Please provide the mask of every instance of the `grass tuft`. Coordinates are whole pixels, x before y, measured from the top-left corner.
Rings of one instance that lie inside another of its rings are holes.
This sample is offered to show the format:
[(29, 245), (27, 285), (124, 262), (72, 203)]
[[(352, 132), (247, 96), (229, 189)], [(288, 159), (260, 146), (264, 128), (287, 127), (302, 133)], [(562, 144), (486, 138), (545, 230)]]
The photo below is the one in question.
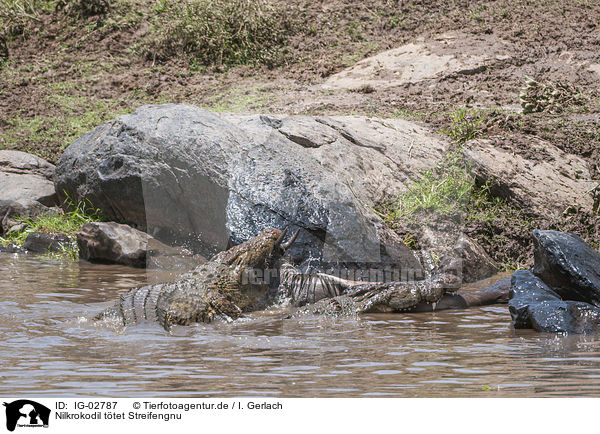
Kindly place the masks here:
[(51, 4), (50, 0), (2, 0), (0, 3), (0, 35), (9, 36), (16, 36), (24, 33), (31, 22), (41, 22), (40, 16), (43, 11), (50, 10)]
[(425, 172), (422, 179), (412, 185), (408, 191), (401, 193), (395, 203), (389, 216), (392, 220), (405, 219), (410, 219), (422, 212), (433, 213), (444, 216), (451, 216), (465, 211), (466, 204), (470, 201), (475, 181), (469, 173), (459, 152), (455, 152), (450, 154), (435, 168)]
[(442, 131), (452, 138), (457, 144), (461, 145), (472, 139), (476, 138), (480, 135), (482, 126), (481, 123), (485, 117), (485, 113), (474, 109), (469, 109), (465, 106), (459, 106), (451, 115), (451, 123), (449, 129)]
[(62, 11), (68, 15), (79, 19), (83, 19), (95, 16), (103, 15), (107, 13), (109, 9), (109, 0), (56, 0), (55, 9)]
[(155, 16), (151, 37), (146, 41), (145, 54), (149, 60), (163, 62), (179, 56), (196, 65), (215, 66), (251, 65), (264, 64), (272, 66), (281, 62), (281, 49), (292, 28), (291, 19), (285, 9), (276, 8), (267, 0), (189, 0), (185, 2), (173, 2), (166, 0), (159, 0), (154, 8)]

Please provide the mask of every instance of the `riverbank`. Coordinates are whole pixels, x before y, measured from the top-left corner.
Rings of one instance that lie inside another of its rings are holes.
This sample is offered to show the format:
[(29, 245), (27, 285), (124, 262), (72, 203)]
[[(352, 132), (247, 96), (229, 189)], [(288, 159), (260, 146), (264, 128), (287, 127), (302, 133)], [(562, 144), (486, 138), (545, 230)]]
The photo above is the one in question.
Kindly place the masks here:
[[(599, 145), (598, 49), (600, 8), (594, 3), (484, 1), (459, 5), (443, 0), (426, 5), (416, 2), (373, 2), (368, 5), (358, 2), (254, 3), (271, 18), (280, 17), (281, 39), (249, 40), (257, 50), (245, 51), (245, 57), (216, 58), (209, 52), (183, 50), (178, 43), (194, 35), (174, 33), (181, 39), (165, 40), (165, 29), (178, 29), (191, 18), (182, 10), (162, 7), (156, 1), (126, 1), (98, 2), (98, 9), (63, 9), (57, 1), (33, 1), (25, 14), (17, 10), (6, 30), (7, 57), (0, 71), (0, 148), (24, 150), (56, 162), (66, 147), (80, 135), (121, 113), (129, 113), (144, 103), (181, 102), (225, 112), (333, 115), (358, 114), (384, 118), (398, 117), (417, 122), (443, 137), (445, 131), (458, 142), (472, 134), (492, 141), (493, 148), (524, 157), (528, 164), (557, 158), (543, 151), (548, 144), (585, 161), (591, 179), (598, 179), (597, 156)], [(466, 231), (505, 269), (531, 265), (530, 230), (536, 228), (574, 231), (598, 247), (598, 218), (591, 212), (574, 207), (555, 217), (532, 211), (530, 206), (501, 197), (502, 189), (490, 189), (479, 180), (463, 176), (464, 182), (448, 193), (451, 200), (462, 188), (474, 191), (466, 205)], [(386, 59), (399, 59), (397, 51), (377, 58), (365, 69), (371, 73), (344, 87), (356, 64), (401, 46), (415, 65), (444, 61), (466, 67), (449, 67), (430, 76), (425, 72), (399, 84)], [(409, 222), (397, 221), (393, 195), (376, 208), (407, 243), (418, 246), (419, 231)], [(465, 165), (461, 161), (449, 170), (444, 164), (421, 183), (414, 184), (414, 192), (445, 182), (449, 174), (465, 175)], [(210, 41), (221, 42), (228, 36), (226, 28), (223, 34), (201, 34)], [(173, 44), (173, 56), (160, 55), (169, 44)], [(252, 25), (268, 25), (270, 21), (253, 20)], [(464, 59), (465, 46), (474, 58)], [(224, 13), (235, 14), (222, 3)], [(165, 28), (155, 25), (160, 16)], [(526, 82), (531, 76), (538, 85)]]

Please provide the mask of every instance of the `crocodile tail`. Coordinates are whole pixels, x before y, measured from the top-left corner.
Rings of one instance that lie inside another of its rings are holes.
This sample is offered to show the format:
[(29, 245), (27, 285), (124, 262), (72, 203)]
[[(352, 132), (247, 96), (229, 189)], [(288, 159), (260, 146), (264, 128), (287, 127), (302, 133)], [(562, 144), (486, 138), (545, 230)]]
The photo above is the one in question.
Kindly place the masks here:
[(156, 309), (156, 304), (159, 296), (165, 284), (159, 284), (157, 285), (148, 285), (133, 288), (125, 294), (122, 294), (115, 305), (106, 309), (96, 316), (93, 320), (116, 319), (120, 319), (124, 326), (134, 325), (145, 319), (152, 320), (157, 320)]

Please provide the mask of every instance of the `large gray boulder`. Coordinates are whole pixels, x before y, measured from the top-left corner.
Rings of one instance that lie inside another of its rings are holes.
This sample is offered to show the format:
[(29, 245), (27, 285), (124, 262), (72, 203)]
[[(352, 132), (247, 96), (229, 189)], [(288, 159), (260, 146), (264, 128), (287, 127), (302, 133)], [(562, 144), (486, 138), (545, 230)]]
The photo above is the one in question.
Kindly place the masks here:
[(217, 114), (191, 106), (170, 104), (142, 107), (131, 114), (120, 117), (97, 128), (74, 142), (64, 153), (57, 165), (55, 181), (56, 189), (62, 195), (64, 191), (75, 200), (87, 198), (110, 219), (135, 226), (162, 241), (186, 245), (206, 256), (248, 239), (267, 227), (303, 229), (291, 252), (297, 261), (317, 260), (322, 262), (374, 264), (388, 263), (421, 270), (419, 264), (394, 233), (387, 229), (372, 208), (382, 200), (394, 197), (442, 158), (446, 143), (420, 126), (400, 119), (383, 120), (360, 117), (314, 117), (275, 115), (235, 115)]

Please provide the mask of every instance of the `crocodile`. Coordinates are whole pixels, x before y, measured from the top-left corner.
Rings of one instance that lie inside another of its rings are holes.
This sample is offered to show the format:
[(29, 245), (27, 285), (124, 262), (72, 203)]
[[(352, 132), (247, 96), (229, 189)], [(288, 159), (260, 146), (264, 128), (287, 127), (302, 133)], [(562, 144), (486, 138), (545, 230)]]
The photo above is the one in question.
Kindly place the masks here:
[(268, 269), (281, 257), (298, 236), (298, 231), (285, 244), (283, 240), (287, 230), (267, 229), (254, 238), (219, 253), (210, 260), (172, 282), (135, 287), (120, 297), (114, 305), (95, 316), (93, 320), (110, 320), (119, 322), (126, 326), (132, 325), (144, 320), (157, 321), (167, 332), (174, 325), (188, 325), (199, 322), (210, 322), (218, 317), (236, 319), (246, 312), (265, 308), (269, 302), (269, 283), (265, 279), (257, 280), (250, 278), (254, 269)]
[(481, 291), (456, 290), (460, 287), (460, 278), (453, 274), (447, 273), (435, 274), (421, 281), (396, 282), (365, 282), (348, 280), (322, 273), (303, 274), (290, 265), (285, 263), (281, 269), (281, 293), (291, 298), (293, 305), (302, 306), (294, 314), (319, 314), (352, 315), (364, 313), (398, 312), (402, 311), (421, 312), (437, 310), (454, 309), (508, 302), (509, 279), (503, 279)]

